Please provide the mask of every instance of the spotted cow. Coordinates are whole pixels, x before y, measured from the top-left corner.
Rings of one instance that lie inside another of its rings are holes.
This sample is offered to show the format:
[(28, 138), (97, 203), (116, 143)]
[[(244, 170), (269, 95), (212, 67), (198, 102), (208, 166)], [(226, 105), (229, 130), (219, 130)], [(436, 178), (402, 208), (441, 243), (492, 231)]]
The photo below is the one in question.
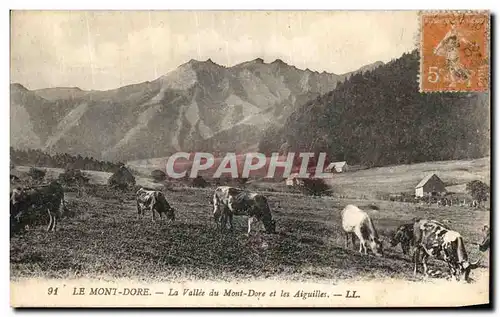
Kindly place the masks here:
[(415, 245), (413, 254), (414, 268), (414, 275), (417, 275), (417, 267), (421, 252), (423, 257), (421, 258), (425, 276), (434, 275), (440, 272), (428, 270), (427, 261), (430, 256), (445, 261), (448, 265), (450, 278), (454, 276), (458, 282), (464, 273), (466, 282), (470, 282), (470, 271), (478, 267), (479, 260), (473, 263), (469, 262), (463, 238), (459, 233), (448, 228), (443, 224), (435, 220), (419, 219), (414, 224), (414, 233)]
[(140, 188), (136, 193), (137, 218), (142, 217), (145, 211), (150, 210), (152, 214), (152, 220), (155, 221), (155, 211), (159, 214), (162, 220), (165, 213), (167, 218), (170, 222), (175, 220), (175, 214), (176, 210), (168, 203), (164, 194), (160, 191), (153, 190), (149, 190), (144, 188)]
[(271, 211), (267, 199), (263, 195), (228, 186), (218, 186), (213, 195), (212, 206), (213, 204), (213, 216), (215, 221), (219, 225), (221, 230), (224, 230), (229, 220), (231, 230), (233, 227), (233, 216), (248, 216), (248, 229), (247, 234), (250, 234), (253, 221), (262, 221), (265, 228), (266, 233), (276, 233), (276, 222), (272, 218)]
[(414, 244), (414, 240), (413, 223), (407, 223), (409, 224), (404, 224), (398, 227), (394, 233), (391, 240), (391, 247), (396, 247), (399, 243), (401, 246), (402, 250), (405, 255), (409, 253), (411, 248)]

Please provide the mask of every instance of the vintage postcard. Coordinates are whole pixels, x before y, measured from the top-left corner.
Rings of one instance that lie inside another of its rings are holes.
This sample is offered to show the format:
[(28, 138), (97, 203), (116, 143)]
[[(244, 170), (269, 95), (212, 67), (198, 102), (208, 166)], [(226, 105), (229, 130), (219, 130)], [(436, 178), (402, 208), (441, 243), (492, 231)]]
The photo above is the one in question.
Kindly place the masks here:
[(490, 13), (482, 11), (15, 11), (11, 11), (10, 78), (10, 301), (12, 307), (448, 307), (490, 305), (490, 134)]

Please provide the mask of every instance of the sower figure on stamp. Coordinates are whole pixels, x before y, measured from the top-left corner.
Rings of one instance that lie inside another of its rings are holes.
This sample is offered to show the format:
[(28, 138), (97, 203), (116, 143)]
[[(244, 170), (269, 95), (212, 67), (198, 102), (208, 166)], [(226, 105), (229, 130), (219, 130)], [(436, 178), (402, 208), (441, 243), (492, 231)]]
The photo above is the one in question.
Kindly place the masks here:
[(452, 28), (439, 43), (434, 50), (434, 54), (445, 57), (448, 76), (450, 83), (449, 87), (455, 87), (457, 82), (461, 83), (466, 82), (469, 87), (472, 74), (460, 61), (460, 57), (459, 53), (460, 43), (471, 44), (454, 26)]

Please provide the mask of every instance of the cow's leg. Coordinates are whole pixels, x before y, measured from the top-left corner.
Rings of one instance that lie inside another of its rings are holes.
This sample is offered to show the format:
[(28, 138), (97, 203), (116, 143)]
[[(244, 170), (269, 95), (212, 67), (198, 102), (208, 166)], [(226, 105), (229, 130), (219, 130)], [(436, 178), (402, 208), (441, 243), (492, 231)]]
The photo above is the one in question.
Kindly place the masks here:
[(402, 250), (404, 255), (408, 254), (409, 250), (409, 243), (405, 242), (401, 243)]
[(152, 215), (152, 220), (154, 223), (156, 219), (155, 218), (155, 208), (151, 207), (151, 210), (150, 208)]
[(46, 231), (50, 231), (52, 227), (53, 223), (53, 216), (50, 210), (51, 209), (47, 209), (47, 210), (49, 217), (49, 223), (47, 228)]
[(351, 237), (351, 243), (354, 250), (355, 248), (355, 234), (352, 232), (350, 233)]
[(418, 246), (414, 248), (413, 253), (414, 271), (414, 276), (416, 276), (417, 272), (417, 267), (419, 260), (420, 249)]
[(449, 271), (447, 279), (450, 280), (452, 279), (456, 272), (456, 271), (454, 267), (451, 263), (447, 261)]
[(220, 229), (222, 233), (225, 229), (227, 220), (227, 216), (226, 212), (222, 212), (222, 214), (221, 214), (219, 219), (220, 223)]
[(359, 242), (360, 242), (359, 249), (359, 253), (363, 253), (365, 250), (365, 241), (361, 238)]
[(422, 263), (425, 277), (428, 278), (429, 276), (428, 271), (427, 262), (429, 255), (424, 250), (422, 257)]
[(55, 231), (57, 230), (57, 226), (58, 218), (57, 216), (54, 216), (53, 226), (52, 231), (56, 232)]
[(345, 232), (345, 248), (348, 249), (349, 233), (350, 232)]
[[(354, 231), (355, 234), (358, 238), (360, 244), (359, 249), (359, 253), (363, 253), (363, 251), (366, 255), (366, 242), (359, 228), (356, 228)], [(354, 241), (354, 236), (352, 236), (353, 238)], [(353, 246), (354, 248), (354, 244), (353, 242)]]
[(58, 214), (57, 213), (53, 213), (53, 217), (52, 230), (54, 233), (56, 230), (57, 222), (58, 218)]
[(248, 230), (247, 235), (250, 235), (251, 230), (251, 226), (252, 224), (255, 220), (253, 216), (252, 216), (248, 218)]
[(233, 230), (234, 229), (233, 222), (233, 215), (232, 213), (228, 215), (229, 222), (230, 228), (230, 230)]

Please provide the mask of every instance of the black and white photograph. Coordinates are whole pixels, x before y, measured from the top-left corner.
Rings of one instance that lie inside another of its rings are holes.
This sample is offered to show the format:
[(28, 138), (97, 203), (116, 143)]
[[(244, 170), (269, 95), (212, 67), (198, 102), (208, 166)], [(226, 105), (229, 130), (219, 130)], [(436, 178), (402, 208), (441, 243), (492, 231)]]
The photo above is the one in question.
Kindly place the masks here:
[(491, 144), (490, 73), (490, 13), (486, 11), (227, 11), (109, 10), (10, 10), (10, 306), (17, 307), (451, 307), (490, 304)]

